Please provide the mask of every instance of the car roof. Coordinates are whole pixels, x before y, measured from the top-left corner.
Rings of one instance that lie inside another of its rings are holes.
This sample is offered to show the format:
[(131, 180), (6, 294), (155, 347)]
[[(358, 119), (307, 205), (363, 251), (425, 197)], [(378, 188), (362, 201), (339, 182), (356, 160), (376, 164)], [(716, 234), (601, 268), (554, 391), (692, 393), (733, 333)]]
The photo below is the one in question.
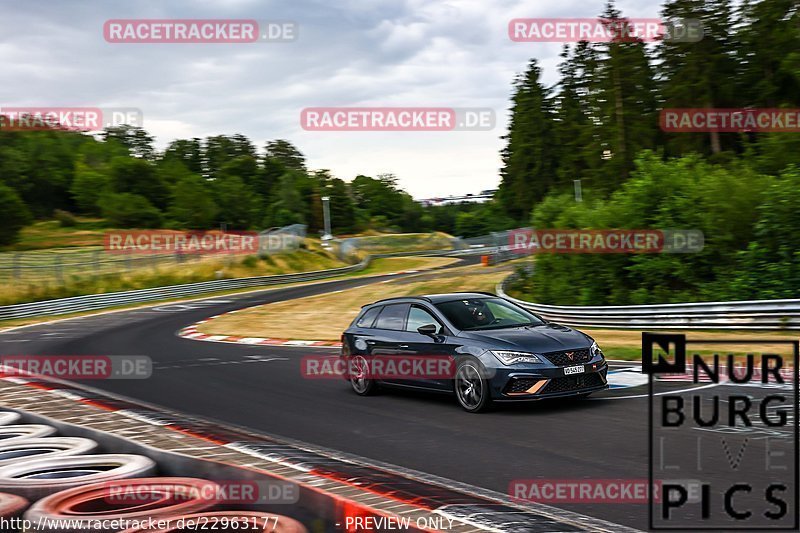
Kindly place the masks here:
[(496, 295), (488, 292), (466, 292), (462, 293), (455, 293), (435, 294), (419, 296), (409, 296), (395, 297), (383, 299), (364, 305), (363, 307), (379, 304), (400, 303), (412, 303), (416, 301), (423, 301), (434, 304), (448, 301), (479, 298), (496, 297)]
[(497, 297), (495, 294), (487, 292), (463, 292), (461, 293), (448, 293), (427, 295), (428, 300), (432, 303), (439, 303), (449, 301), (467, 299)]

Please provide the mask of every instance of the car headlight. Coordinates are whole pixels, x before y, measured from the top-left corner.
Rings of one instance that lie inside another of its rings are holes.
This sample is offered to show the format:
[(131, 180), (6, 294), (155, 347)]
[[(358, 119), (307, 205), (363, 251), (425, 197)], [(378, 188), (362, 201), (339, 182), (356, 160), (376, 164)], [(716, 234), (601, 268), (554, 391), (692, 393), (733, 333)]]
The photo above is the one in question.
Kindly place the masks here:
[(536, 355), (531, 353), (510, 351), (504, 351), (490, 350), (491, 353), (501, 362), (506, 365), (511, 365), (521, 363), (542, 363), (541, 359)]
[(590, 353), (592, 357), (599, 355), (603, 358), (603, 354), (596, 342), (593, 342), (590, 348)]

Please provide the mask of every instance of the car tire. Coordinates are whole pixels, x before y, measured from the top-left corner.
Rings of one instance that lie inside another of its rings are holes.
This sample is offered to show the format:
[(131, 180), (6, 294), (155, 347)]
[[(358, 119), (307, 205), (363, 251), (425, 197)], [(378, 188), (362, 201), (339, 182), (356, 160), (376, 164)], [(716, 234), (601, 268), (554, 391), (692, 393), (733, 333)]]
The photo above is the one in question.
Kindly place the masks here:
[(47, 425), (39, 424), (21, 424), (17, 425), (0, 425), (0, 442), (5, 444), (25, 439), (45, 437), (57, 434), (56, 428)]
[(492, 407), (491, 395), (488, 382), (484, 377), (486, 373), (482, 364), (474, 359), (466, 359), (458, 364), (454, 381), (454, 388), (457, 399), (462, 408), (468, 412), (473, 413), (485, 412)]
[(16, 494), (33, 501), (66, 489), (98, 482), (131, 478), (150, 477), (156, 474), (156, 465), (154, 461), (145, 456), (130, 454), (99, 454), (97, 455), (82, 455), (25, 460), (18, 463), (0, 467), (0, 491)]
[(29, 506), (28, 500), (16, 495), (5, 493), (0, 493), (0, 518), (7, 519), (13, 518), (21, 515), (24, 510)]
[[(24, 515), (25, 519), (37, 524), (51, 524), (44, 531), (52, 533), (71, 533), (79, 531), (120, 531), (114, 524), (124, 522), (146, 524), (151, 518), (155, 522), (182, 515), (200, 513), (211, 510), (220, 503), (219, 495), (225, 492), (217, 483), (197, 478), (166, 477), (117, 480), (76, 487), (55, 493), (36, 502)], [(101, 518), (109, 529), (99, 529), (92, 527)]]
[(12, 464), (17, 464), (23, 461), (59, 457), (90, 454), (97, 450), (98, 444), (90, 439), (78, 437), (44, 437), (42, 438), (20, 439), (11, 439), (11, 442), (0, 441), (0, 467)]
[(355, 393), (362, 396), (367, 396), (375, 394), (378, 390), (379, 386), (377, 382), (369, 377), (369, 365), (367, 359), (361, 355), (356, 355), (349, 358), (347, 371), (349, 374), (349, 380), (352, 388)]

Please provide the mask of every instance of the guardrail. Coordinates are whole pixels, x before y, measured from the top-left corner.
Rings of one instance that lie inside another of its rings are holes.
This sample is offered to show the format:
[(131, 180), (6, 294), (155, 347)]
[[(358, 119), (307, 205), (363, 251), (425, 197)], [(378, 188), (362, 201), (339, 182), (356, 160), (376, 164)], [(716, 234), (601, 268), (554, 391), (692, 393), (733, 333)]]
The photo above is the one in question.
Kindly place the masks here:
[(104, 309), (126, 305), (158, 301), (224, 291), (294, 282), (319, 280), (362, 270), (367, 267), (371, 259), (408, 255), (465, 255), (465, 252), (456, 250), (430, 250), (426, 251), (383, 254), (375, 254), (368, 256), (358, 264), (331, 269), (287, 274), (217, 280), (102, 294), (94, 294), (35, 302), (0, 306), (0, 320), (67, 314)]
[(505, 292), (505, 287), (515, 276), (511, 275), (498, 285), (496, 293), (545, 318), (568, 326), (625, 329), (722, 329), (751, 330), (800, 330), (800, 299), (737, 301), (618, 306), (554, 306), (525, 301), (510, 297)]
[(367, 257), (360, 263), (345, 267), (323, 270), (288, 274), (217, 280), (102, 294), (95, 294), (36, 302), (10, 305), (0, 307), (0, 320), (47, 315), (57, 315), (102, 309), (124, 305), (198, 295), (206, 293), (261, 286), (266, 286), (289, 282), (314, 280), (327, 278), (364, 269), (369, 263), (371, 257)]

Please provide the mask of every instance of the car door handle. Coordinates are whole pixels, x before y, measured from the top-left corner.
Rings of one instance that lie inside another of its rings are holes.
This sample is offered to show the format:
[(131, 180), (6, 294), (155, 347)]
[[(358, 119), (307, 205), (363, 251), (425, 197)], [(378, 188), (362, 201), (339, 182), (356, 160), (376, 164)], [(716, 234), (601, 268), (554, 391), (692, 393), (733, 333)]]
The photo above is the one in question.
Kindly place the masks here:
[(405, 344), (401, 344), (400, 343), (399, 348), (406, 349), (410, 348), (409, 347), (409, 345)]

